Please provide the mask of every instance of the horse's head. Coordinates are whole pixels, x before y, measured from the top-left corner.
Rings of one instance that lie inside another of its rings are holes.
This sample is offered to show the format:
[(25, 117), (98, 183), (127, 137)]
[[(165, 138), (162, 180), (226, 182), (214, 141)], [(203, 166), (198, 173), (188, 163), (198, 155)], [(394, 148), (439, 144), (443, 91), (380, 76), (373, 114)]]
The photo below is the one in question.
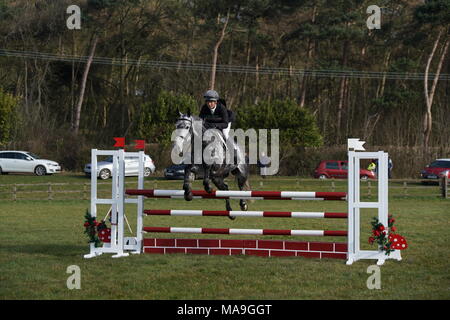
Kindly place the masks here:
[(175, 125), (175, 130), (172, 135), (172, 141), (174, 141), (173, 148), (176, 154), (182, 153), (184, 143), (189, 142), (193, 127), (193, 118), (190, 113), (184, 114), (178, 111), (179, 115)]
[(184, 114), (178, 111), (179, 115), (175, 125), (177, 130), (181, 133), (177, 135), (185, 139), (189, 134), (197, 136), (201, 136), (203, 131), (205, 131), (204, 122), (200, 117), (191, 114), (189, 110), (187, 114)]
[(193, 118), (190, 114), (184, 114), (180, 112), (179, 111), (179, 116), (177, 120), (175, 125), (176, 129), (185, 129), (190, 130), (192, 126)]

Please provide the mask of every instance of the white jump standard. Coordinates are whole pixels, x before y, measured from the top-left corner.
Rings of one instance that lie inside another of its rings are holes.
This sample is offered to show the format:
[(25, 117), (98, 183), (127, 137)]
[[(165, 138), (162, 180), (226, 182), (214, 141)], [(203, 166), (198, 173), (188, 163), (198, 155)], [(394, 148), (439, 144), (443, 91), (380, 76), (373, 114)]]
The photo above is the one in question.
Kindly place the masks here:
[[(143, 208), (143, 197), (139, 196), (137, 199), (125, 198), (125, 191), (124, 184), (125, 174), (124, 150), (101, 150), (93, 149), (91, 152), (91, 202), (90, 215), (97, 218), (97, 205), (111, 205), (111, 243), (104, 243), (102, 247), (95, 247), (94, 243), (90, 243), (90, 253), (85, 255), (84, 258), (90, 258), (98, 256), (104, 253), (114, 253), (113, 258), (128, 256), (130, 254), (124, 251), (129, 251), (134, 254), (139, 254), (142, 250), (142, 232), (136, 231), (136, 237), (124, 237), (124, 222), (126, 218), (124, 204), (129, 203), (136, 204), (138, 212), (142, 212)], [(113, 161), (112, 174), (112, 183), (111, 198), (98, 198), (97, 185), (97, 156), (111, 156)], [(139, 161), (138, 188), (143, 188), (144, 184), (144, 151), (133, 153), (127, 152), (127, 155), (139, 157)], [(137, 214), (137, 230), (142, 230), (143, 217), (142, 214)]]
[[(177, 253), (223, 255), (245, 254), (263, 256), (295, 256), (346, 259), (348, 265), (362, 259), (375, 259), (380, 266), (388, 259), (401, 260), (400, 250), (396, 250), (387, 255), (381, 250), (360, 250), (360, 209), (377, 209), (378, 219), (384, 226), (388, 226), (388, 154), (382, 151), (376, 152), (361, 152), (363, 143), (355, 139), (348, 139), (348, 193), (339, 192), (259, 191), (216, 191), (209, 193), (203, 190), (193, 190), (193, 199), (235, 199), (258, 200), (309, 200), (348, 201), (348, 213), (338, 212), (256, 211), (196, 210), (164, 210), (158, 209), (144, 210), (144, 198), (184, 199), (184, 190), (144, 190), (144, 151), (130, 154), (139, 157), (139, 173), (137, 189), (124, 189), (124, 150), (102, 151), (92, 149), (91, 206), (91, 216), (97, 216), (97, 206), (106, 204), (111, 206), (111, 243), (106, 243), (101, 247), (96, 247), (91, 242), (90, 251), (84, 258), (91, 258), (104, 253), (114, 253), (113, 257), (122, 257), (132, 253)], [(347, 219), (348, 224), (347, 230), (304, 230), (250, 229), (187, 227), (144, 227), (143, 220), (145, 215), (152, 216), (158, 215), (171, 216), (218, 216), (241, 217), (306, 218)], [(347, 242), (308, 242), (277, 240), (195, 239), (142, 238), (144, 233), (219, 234), (297, 236), (319, 236), (347, 237)], [(359, 175), (361, 159), (378, 159), (378, 200), (371, 202), (362, 202), (360, 195), (360, 179)], [(108, 155), (113, 157), (112, 188), (112, 198), (103, 199), (97, 198), (97, 159), (98, 155)], [(135, 204), (137, 208), (137, 228), (135, 236), (124, 237), (125, 203)], [(126, 198), (126, 194), (138, 198)]]

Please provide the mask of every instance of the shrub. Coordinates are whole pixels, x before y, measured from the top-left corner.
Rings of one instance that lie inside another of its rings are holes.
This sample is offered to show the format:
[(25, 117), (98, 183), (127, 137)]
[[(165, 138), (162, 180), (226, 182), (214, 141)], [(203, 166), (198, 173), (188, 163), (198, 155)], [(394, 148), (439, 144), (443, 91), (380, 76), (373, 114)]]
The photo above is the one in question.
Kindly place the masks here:
[(137, 121), (136, 136), (142, 137), (149, 143), (159, 143), (166, 144), (170, 143), (172, 131), (176, 128), (174, 125), (178, 116), (178, 109), (182, 112), (186, 112), (190, 109), (192, 112), (197, 113), (196, 110), (198, 109), (196, 101), (190, 95), (178, 95), (165, 91), (159, 93), (156, 99), (143, 104)]
[(322, 146), (324, 140), (320, 134), (313, 115), (305, 108), (299, 108), (297, 104), (291, 100), (276, 100), (272, 102), (265, 101), (257, 105), (246, 106), (239, 109), (235, 127), (245, 129), (253, 128), (256, 129), (280, 129), (280, 145), (284, 146), (288, 145), (306, 147)]

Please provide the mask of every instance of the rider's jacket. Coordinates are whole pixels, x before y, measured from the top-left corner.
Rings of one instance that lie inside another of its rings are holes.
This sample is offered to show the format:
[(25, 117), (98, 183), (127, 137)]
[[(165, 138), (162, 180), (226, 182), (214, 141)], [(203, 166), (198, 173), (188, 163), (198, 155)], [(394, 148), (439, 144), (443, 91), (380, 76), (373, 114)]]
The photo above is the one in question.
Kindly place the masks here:
[(222, 130), (228, 127), (229, 120), (228, 116), (228, 112), (225, 106), (218, 102), (213, 114), (209, 107), (205, 103), (202, 107), (199, 116), (201, 118), (205, 121), (205, 126), (208, 128), (213, 128)]

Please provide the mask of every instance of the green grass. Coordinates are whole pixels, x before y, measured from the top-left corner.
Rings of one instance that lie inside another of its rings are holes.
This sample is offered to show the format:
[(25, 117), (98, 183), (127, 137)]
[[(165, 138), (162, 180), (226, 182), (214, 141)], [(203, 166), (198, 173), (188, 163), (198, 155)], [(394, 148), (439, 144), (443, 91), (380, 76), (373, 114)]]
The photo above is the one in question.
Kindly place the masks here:
[[(359, 261), (348, 267), (343, 260), (295, 258), (265, 258), (246, 256), (158, 255), (142, 254), (113, 260), (108, 253), (88, 261), (81, 257), (88, 252), (87, 239), (83, 233), (84, 212), (89, 208), (89, 201), (77, 200), (27, 201), (0, 200), (0, 299), (272, 299), (450, 299), (449, 224), (450, 202), (437, 196), (437, 186), (429, 186), (417, 195), (404, 196), (403, 189), (391, 183), (389, 208), (397, 220), (398, 232), (408, 239), (409, 248), (402, 252), (403, 260), (399, 262), (388, 260), (381, 269), (381, 290), (370, 290), (366, 288), (367, 267), (375, 261)], [(337, 219), (287, 219), (239, 218), (234, 221), (219, 217), (145, 217), (145, 226), (198, 226), (242, 228), (341, 229), (346, 227), (345, 221)], [(330, 201), (252, 201), (249, 210), (346, 211), (346, 203)], [(331, 190), (330, 182), (279, 177), (264, 180), (262, 186), (256, 178), (252, 184), (254, 190)], [(164, 208), (223, 209), (225, 202), (217, 200), (197, 200), (187, 203), (182, 200), (148, 199), (145, 203), (145, 208)], [(70, 264), (81, 267), (81, 290), (70, 290), (66, 288), (67, 268)], [(369, 210), (362, 213), (362, 248), (372, 248), (365, 241), (370, 232), (370, 220), (375, 213)], [(180, 188), (182, 182), (157, 180), (157, 188)], [(135, 206), (127, 205), (129, 220), (135, 220)], [(335, 191), (345, 191), (345, 181), (335, 181)], [(198, 237), (215, 238), (215, 235), (177, 235), (181, 237)], [(62, 182), (78, 179), (61, 175), (57, 179)], [(155, 180), (149, 179), (147, 187), (154, 187)], [(99, 216), (104, 216), (108, 208), (105, 206)], [(238, 209), (238, 202), (233, 200), (233, 208)], [(372, 181), (372, 195), (377, 191)], [(201, 183), (196, 181), (194, 186), (199, 189)], [(324, 240), (310, 237), (304, 240)], [(342, 241), (346, 238), (325, 239)], [(235, 188), (234, 182), (230, 181), (230, 188)], [(275, 239), (280, 237), (263, 237)]]

